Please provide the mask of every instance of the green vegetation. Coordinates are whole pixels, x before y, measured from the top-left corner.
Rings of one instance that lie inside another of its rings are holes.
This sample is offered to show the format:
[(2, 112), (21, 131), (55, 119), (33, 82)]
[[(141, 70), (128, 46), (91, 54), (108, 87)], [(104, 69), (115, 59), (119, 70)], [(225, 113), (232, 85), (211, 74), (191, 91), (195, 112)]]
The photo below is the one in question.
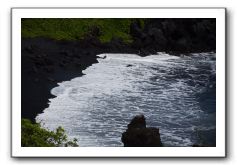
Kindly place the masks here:
[(36, 123), (37, 124), (32, 124), (30, 120), (26, 119), (22, 119), (21, 122), (21, 143), (22, 147), (78, 147), (77, 140), (75, 139), (72, 141), (68, 141), (63, 128), (62, 127), (58, 127), (55, 132), (51, 131), (49, 131), (40, 127), (40, 124)]
[[(22, 37), (45, 37), (60, 40), (75, 40), (82, 39), (89, 35), (96, 37), (102, 42), (109, 42), (113, 38), (121, 38), (124, 42), (128, 43), (132, 42), (132, 38), (129, 33), (131, 23), (137, 19), (115, 18), (105, 18), (107, 19), (99, 18), (101, 19), (95, 18), (85, 18), (81, 19), (77, 18), (32, 18), (30, 19), (22, 19)], [(144, 28), (144, 23), (145, 19), (139, 19), (140, 23)]]

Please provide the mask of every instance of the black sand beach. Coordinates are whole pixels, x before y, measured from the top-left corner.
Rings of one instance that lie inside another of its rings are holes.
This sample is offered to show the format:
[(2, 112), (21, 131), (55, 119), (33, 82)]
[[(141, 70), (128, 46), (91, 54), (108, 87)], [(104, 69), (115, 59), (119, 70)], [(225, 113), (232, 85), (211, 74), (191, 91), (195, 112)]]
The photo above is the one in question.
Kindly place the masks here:
[(154, 54), (159, 51), (164, 51), (174, 55), (187, 54), (193, 52), (215, 51), (215, 30), (213, 24), (214, 20), (208, 19), (204, 21), (200, 19), (194, 19), (191, 21), (182, 22), (182, 19), (177, 20), (161, 19), (158, 21), (154, 19), (142, 29), (138, 22), (130, 25), (130, 31), (131, 35), (133, 38), (133, 43), (127, 44), (118, 38), (113, 38), (109, 43), (102, 43), (95, 37), (91, 36), (82, 40), (74, 41), (59, 40), (49, 39), (44, 37), (26, 38), (22, 38), (21, 44), (22, 72), (22, 98), (21, 117), (31, 119), (29, 120), (34, 121), (37, 114), (41, 113), (48, 105), (48, 99), (54, 97), (49, 91), (60, 82), (69, 80), (82, 75), (82, 71), (93, 64), (97, 62), (97, 55), (103, 53), (127, 53), (138, 54), (142, 56)]
[(118, 53), (120, 52), (133, 53), (137, 53), (137, 50), (128, 47), (123, 45), (119, 45), (122, 47), (114, 47), (109, 44), (103, 45), (95, 40), (78, 42), (70, 41), (57, 41), (49, 39), (43, 38), (33, 38), (31, 39), (22, 39), (22, 109), (22, 118), (27, 118), (33, 121), (37, 114), (42, 112), (43, 109), (47, 107), (48, 99), (54, 96), (50, 94), (50, 90), (57, 85), (58, 82), (70, 80), (71, 79), (82, 75), (82, 71), (94, 63), (97, 63), (97, 59), (96, 55), (106, 52)]

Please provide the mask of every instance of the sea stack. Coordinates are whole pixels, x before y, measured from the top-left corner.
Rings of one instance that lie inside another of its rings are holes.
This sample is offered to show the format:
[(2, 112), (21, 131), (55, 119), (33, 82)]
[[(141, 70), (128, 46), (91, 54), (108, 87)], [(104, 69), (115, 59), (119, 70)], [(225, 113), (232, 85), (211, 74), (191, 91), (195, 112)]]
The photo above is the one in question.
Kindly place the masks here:
[(159, 128), (150, 127), (146, 127), (146, 120), (144, 116), (145, 115), (137, 115), (131, 120), (130, 124), (127, 125), (128, 129), (122, 134), (122, 138), (121, 139), (124, 144), (124, 147), (162, 147), (162, 143), (160, 137)]

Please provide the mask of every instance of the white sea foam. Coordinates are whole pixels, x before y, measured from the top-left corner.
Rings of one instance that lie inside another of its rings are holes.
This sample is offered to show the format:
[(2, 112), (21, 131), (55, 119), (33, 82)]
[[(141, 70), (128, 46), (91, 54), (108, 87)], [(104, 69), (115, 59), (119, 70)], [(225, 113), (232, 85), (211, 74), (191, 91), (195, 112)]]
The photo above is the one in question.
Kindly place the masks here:
[(64, 127), (70, 139), (71, 138), (78, 138), (80, 146), (122, 146), (121, 139), (122, 132), (126, 130), (126, 126), (135, 115), (140, 114), (144, 114), (147, 119), (147, 125), (160, 128), (162, 141), (168, 146), (190, 146), (198, 140), (194, 135), (196, 129), (207, 129), (215, 127), (215, 114), (209, 114), (200, 106), (199, 93), (203, 93), (212, 85), (210, 77), (215, 75), (215, 53), (201, 53), (183, 57), (171, 56), (161, 52), (156, 55), (144, 57), (131, 54), (102, 54), (97, 56), (102, 57), (98, 59), (99, 63), (93, 65), (83, 71), (84, 76), (75, 78), (70, 81), (59, 83), (59, 86), (52, 89), (51, 93), (57, 97), (50, 99), (50, 106), (45, 109), (43, 113), (37, 116), (36, 120), (41, 122), (44, 127), (53, 130), (59, 126)]

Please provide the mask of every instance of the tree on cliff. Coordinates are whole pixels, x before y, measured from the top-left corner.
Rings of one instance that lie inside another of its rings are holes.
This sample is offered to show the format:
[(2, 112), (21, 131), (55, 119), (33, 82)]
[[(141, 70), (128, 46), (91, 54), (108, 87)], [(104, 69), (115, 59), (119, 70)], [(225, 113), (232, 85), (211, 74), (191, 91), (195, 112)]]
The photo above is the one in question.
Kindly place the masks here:
[(45, 129), (40, 127), (40, 124), (36, 123), (37, 124), (32, 124), (30, 120), (26, 119), (22, 119), (21, 122), (21, 146), (24, 147), (78, 147), (77, 140), (75, 139), (72, 141), (68, 141), (63, 128), (62, 127), (58, 127), (55, 132), (53, 131), (49, 131)]

